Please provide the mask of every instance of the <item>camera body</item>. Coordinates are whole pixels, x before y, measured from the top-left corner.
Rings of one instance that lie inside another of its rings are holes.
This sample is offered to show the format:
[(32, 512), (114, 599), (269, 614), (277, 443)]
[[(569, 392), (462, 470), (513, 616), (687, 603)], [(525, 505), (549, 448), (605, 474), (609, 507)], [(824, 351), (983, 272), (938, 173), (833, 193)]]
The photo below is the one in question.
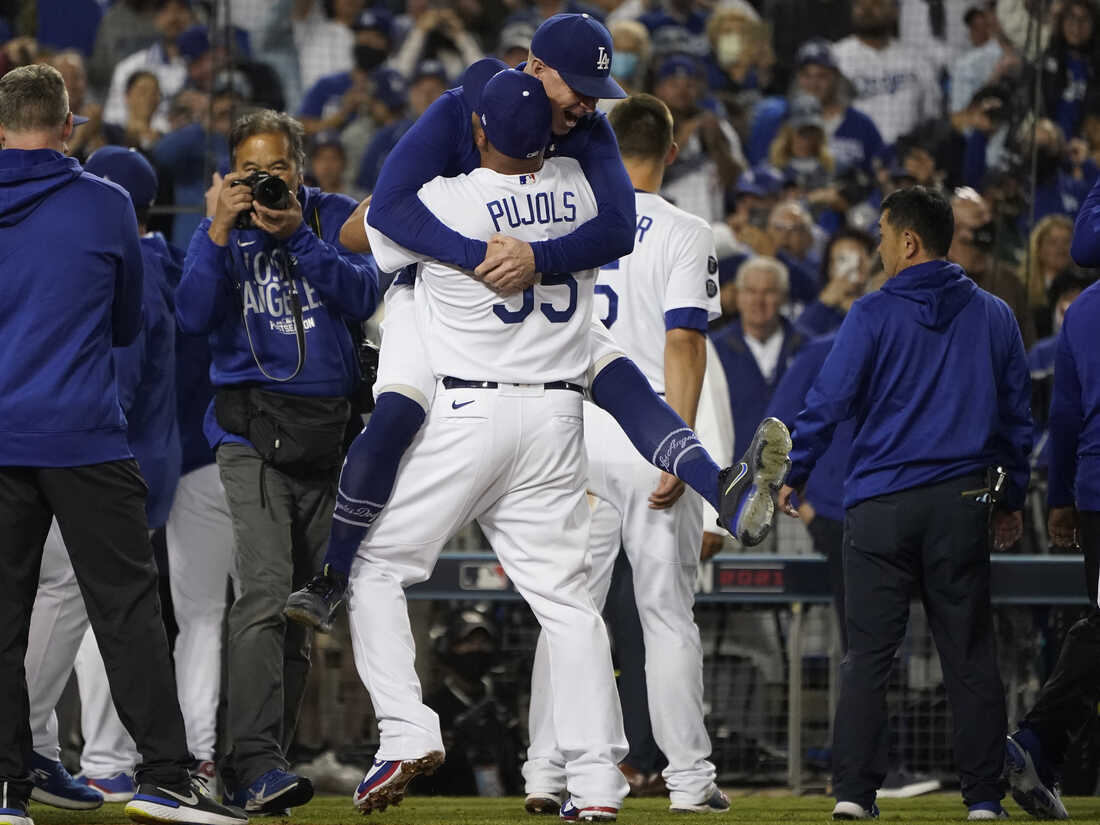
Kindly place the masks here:
[[(232, 186), (241, 185), (248, 186), (251, 190), (255, 201), (268, 208), (280, 210), (290, 207), (290, 193), (287, 185), (281, 178), (259, 170), (255, 170), (246, 177), (232, 181)], [(252, 218), (251, 208), (238, 213), (234, 228), (239, 230), (252, 229), (256, 228)]]

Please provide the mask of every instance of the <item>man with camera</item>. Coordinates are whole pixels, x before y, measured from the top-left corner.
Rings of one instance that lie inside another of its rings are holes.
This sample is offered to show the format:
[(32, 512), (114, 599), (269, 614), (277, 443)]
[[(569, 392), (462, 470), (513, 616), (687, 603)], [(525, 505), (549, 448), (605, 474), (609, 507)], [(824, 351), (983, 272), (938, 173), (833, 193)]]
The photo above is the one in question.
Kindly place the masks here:
[(222, 180), (213, 214), (194, 232), (176, 296), (177, 319), (185, 333), (210, 335), (215, 400), (206, 414), (205, 431), (216, 456), (234, 526), (237, 597), (229, 613), (228, 712), (232, 749), (220, 766), (229, 797), (251, 813), (277, 813), (309, 801), (313, 792), (309, 780), (289, 773), (285, 753), (292, 739), (309, 666), (310, 635), (304, 626), (286, 623), (281, 611), (288, 595), (316, 572), (328, 536), (350, 407), (348, 398), (359, 382), (358, 365), (348, 321), (361, 321), (373, 314), (378, 298), (377, 271), (370, 257), (349, 254), (338, 242), (340, 227), (357, 206), (352, 199), (303, 186), (303, 126), (288, 115), (261, 109), (236, 121), (229, 136), (233, 171)]

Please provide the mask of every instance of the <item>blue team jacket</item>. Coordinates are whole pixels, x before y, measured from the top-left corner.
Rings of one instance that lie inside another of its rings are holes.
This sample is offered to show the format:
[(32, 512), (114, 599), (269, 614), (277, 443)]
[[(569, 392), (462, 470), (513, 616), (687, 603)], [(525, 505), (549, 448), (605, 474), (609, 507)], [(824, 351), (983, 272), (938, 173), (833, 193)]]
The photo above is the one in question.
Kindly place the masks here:
[(1068, 309), (1058, 340), (1050, 418), (1050, 453), (1048, 501), (1051, 507), (1076, 506), (1079, 510), (1100, 511), (1100, 350), (1096, 332), (1100, 325), (1100, 284), (1094, 284), (1084, 291)]
[(142, 327), (143, 262), (135, 215), (129, 196), (121, 187), (84, 172), (79, 163), (53, 150), (0, 150), (0, 254), (3, 276), (0, 280), (0, 335), (6, 343), (6, 357), (0, 360), (0, 466), (80, 466), (131, 457), (124, 414), (119, 402), (111, 347), (132, 343)]
[(957, 265), (940, 260), (909, 267), (890, 279), (879, 291), (860, 298), (845, 317), (833, 347), (806, 398), (806, 407), (795, 422), (790, 485), (802, 485), (827, 447), (838, 423), (854, 416), (855, 429), (843, 500), (846, 508), (873, 497), (954, 478), (1001, 463), (1011, 473), (1005, 503), (1014, 509), (1022, 506), (1028, 483), (1032, 430), (1029, 369), (1017, 323), (1006, 303), (977, 287)]
[[(420, 186), (438, 176), (451, 177), (474, 170), (481, 162), (474, 143), (471, 124), (472, 102), (456, 87), (439, 97), (398, 141), (380, 172), (368, 215), (370, 224), (399, 244), (439, 260), (472, 271), (485, 259), (486, 243), (465, 237), (443, 225), (417, 197)], [(570, 272), (599, 267), (628, 254), (633, 248), (636, 219), (634, 190), (620, 158), (617, 141), (605, 115), (598, 112), (583, 118), (566, 136), (555, 136), (546, 154), (574, 157), (580, 164), (597, 200), (598, 215), (566, 236), (532, 244), (537, 272), (547, 273)], [(467, 77), (493, 58), (487, 58), (467, 68)]]
[[(176, 316), (181, 330), (188, 335), (208, 334), (212, 357), (211, 380), (214, 387), (249, 384), (288, 394), (312, 396), (347, 396), (358, 383), (358, 362), (346, 320), (364, 320), (373, 314), (379, 298), (377, 269), (372, 256), (348, 253), (338, 242), (339, 230), (357, 204), (347, 196), (323, 193), (315, 188), (303, 187), (298, 194), (306, 220), (285, 243), (260, 230), (231, 230), (228, 247), (217, 246), (208, 236), (209, 218), (202, 222), (192, 237), (176, 296)], [(272, 381), (292, 374), (299, 358), (294, 319), (281, 278), (294, 269), (306, 333), (306, 359), (301, 373), (289, 382)], [(212, 447), (227, 436), (208, 412), (205, 432)], [(315, 211), (322, 231), (320, 239), (310, 227)], [(257, 366), (254, 350), (268, 376)]]

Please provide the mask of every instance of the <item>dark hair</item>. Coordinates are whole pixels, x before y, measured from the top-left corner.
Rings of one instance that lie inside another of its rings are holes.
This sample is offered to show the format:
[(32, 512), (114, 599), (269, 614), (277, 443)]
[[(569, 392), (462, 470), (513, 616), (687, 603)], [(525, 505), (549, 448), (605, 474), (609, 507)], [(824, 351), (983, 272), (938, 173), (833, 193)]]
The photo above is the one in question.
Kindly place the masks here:
[(31, 132), (58, 128), (64, 124), (69, 112), (69, 99), (63, 78), (56, 68), (43, 64), (33, 64), (13, 69), (0, 78), (0, 123), (8, 130), (15, 132)]
[(954, 231), (954, 217), (951, 204), (939, 190), (918, 185), (897, 190), (887, 197), (882, 204), (881, 209), (891, 227), (899, 232), (909, 230), (919, 236), (926, 251), (934, 257), (945, 257), (950, 247)]
[(820, 284), (828, 283), (831, 256), (834, 246), (841, 241), (848, 240), (856, 242), (863, 246), (869, 256), (873, 255), (877, 242), (869, 233), (854, 227), (846, 227), (841, 229), (830, 238), (824, 250), (820, 278)]
[(260, 109), (241, 116), (232, 126), (229, 137), (229, 143), (231, 164), (235, 166), (235, 155), (237, 147), (247, 139), (259, 134), (282, 133), (287, 137), (290, 153), (300, 173), (304, 173), (306, 166), (304, 143), (304, 128), (300, 122), (288, 114), (268, 109)]
[(128, 94), (137, 82), (146, 77), (150, 77), (157, 83), (158, 91), (160, 90), (160, 84), (158, 76), (149, 70), (136, 70), (127, 77), (124, 91)]
[(665, 103), (652, 95), (642, 93), (630, 96), (614, 107), (608, 117), (619, 144), (621, 154), (626, 157), (661, 160), (666, 156), (673, 141), (673, 118)]

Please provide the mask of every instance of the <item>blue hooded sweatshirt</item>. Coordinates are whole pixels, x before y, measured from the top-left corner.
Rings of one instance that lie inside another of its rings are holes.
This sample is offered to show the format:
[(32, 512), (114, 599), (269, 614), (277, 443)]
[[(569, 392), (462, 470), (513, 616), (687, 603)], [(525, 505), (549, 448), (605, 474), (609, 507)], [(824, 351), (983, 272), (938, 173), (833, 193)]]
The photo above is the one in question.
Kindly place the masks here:
[(806, 399), (806, 407), (795, 422), (790, 486), (803, 485), (843, 419), (855, 417), (855, 429), (845, 485), (844, 507), (878, 496), (959, 477), (1000, 464), (1010, 473), (1004, 503), (1010, 510), (1021, 507), (1027, 490), (1032, 433), (1029, 371), (1019, 328), (1008, 305), (975, 285), (957, 265), (939, 259), (907, 268), (886, 282), (882, 289), (856, 301), (837, 333), (836, 341)]
[(128, 194), (121, 187), (84, 172), (78, 161), (49, 149), (0, 151), (0, 335), (8, 343), (8, 353), (0, 367), (0, 466), (71, 467), (131, 458), (125, 419), (116, 386), (112, 347), (130, 344), (142, 327), (143, 264), (135, 214)]
[[(313, 187), (303, 187), (298, 194), (305, 220), (293, 234), (282, 242), (260, 229), (232, 230), (226, 248), (213, 243), (208, 234), (210, 219), (204, 219), (191, 239), (180, 284), (176, 291), (176, 317), (184, 334), (209, 334), (212, 358), (211, 380), (214, 387), (249, 384), (292, 395), (317, 396), (348, 396), (359, 381), (358, 360), (346, 320), (364, 321), (374, 313), (379, 297), (377, 268), (372, 256), (351, 254), (338, 244), (340, 228), (356, 207), (356, 201), (342, 195), (324, 193)], [(307, 351), (301, 372), (292, 381), (276, 381), (292, 374), (299, 360), (295, 323), (282, 280), (292, 272), (300, 296)], [(229, 435), (218, 426), (209, 405), (204, 428), (209, 442), (214, 448)], [(309, 224), (320, 224), (320, 238)]]
[(160, 235), (150, 235), (141, 239), (144, 268), (144, 321), (141, 331), (130, 345), (113, 350), (119, 399), (126, 416), (129, 443), (148, 486), (146, 509), (148, 525), (153, 530), (167, 521), (180, 471), (181, 451), (176, 419), (175, 368), (175, 345), (176, 327), (172, 305), (172, 292), (165, 273), (164, 259), (168, 255), (166, 243)]
[(1068, 309), (1058, 340), (1050, 418), (1050, 455), (1048, 504), (1052, 507), (1076, 506), (1079, 510), (1100, 511), (1100, 348), (1096, 332), (1100, 325), (1100, 284), (1095, 284), (1084, 290)]

